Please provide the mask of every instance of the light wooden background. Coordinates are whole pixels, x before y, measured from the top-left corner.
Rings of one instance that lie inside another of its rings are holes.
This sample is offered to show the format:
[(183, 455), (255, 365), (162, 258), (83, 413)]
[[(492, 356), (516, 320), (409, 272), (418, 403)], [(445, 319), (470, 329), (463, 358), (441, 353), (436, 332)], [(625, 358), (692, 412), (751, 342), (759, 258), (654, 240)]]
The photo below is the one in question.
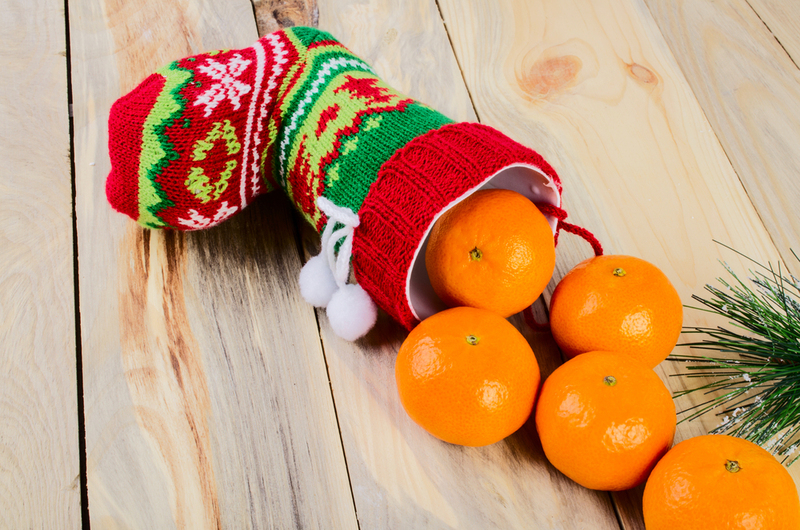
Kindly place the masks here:
[[(793, 262), (789, 248), (800, 250), (800, 75), (800, 6), (793, 0), (162, 0), (6, 0), (0, 13), (0, 439), (0, 528), (362, 528), (468, 528), (641, 529), (641, 488), (613, 495), (580, 488), (546, 463), (531, 421), (506, 441), (481, 449), (454, 447), (431, 438), (406, 417), (396, 396), (392, 362), (405, 332), (383, 315), (370, 335), (352, 345), (333, 336), (325, 316), (302, 302), (295, 280), (305, 258), (317, 252), (317, 238), (279, 193), (264, 197), (234, 219), (204, 233), (167, 234), (142, 230), (106, 205), (103, 181), (109, 170), (106, 123), (110, 104), (156, 68), (179, 57), (212, 49), (243, 47), (283, 25), (316, 25), (331, 32), (371, 63), (390, 84), (459, 120), (479, 120), (538, 150), (561, 174), (569, 219), (595, 232), (610, 253), (635, 254), (663, 268), (686, 303), (723, 272), (718, 259), (745, 273), (748, 264), (711, 241), (719, 240), (762, 260)], [(559, 245), (556, 272), (545, 299), (557, 280), (592, 251), (582, 240), (565, 234)], [(548, 333), (531, 333), (518, 317), (512, 319), (532, 343), (545, 375), (562, 361)], [(680, 425), (677, 440), (704, 433), (718, 419)], [(656, 369), (673, 390), (683, 388), (672, 363)], [(704, 315), (687, 310), (686, 325), (706, 325)], [(539, 320), (546, 319), (546, 301), (534, 306)], [(800, 464), (790, 471), (800, 485)]]

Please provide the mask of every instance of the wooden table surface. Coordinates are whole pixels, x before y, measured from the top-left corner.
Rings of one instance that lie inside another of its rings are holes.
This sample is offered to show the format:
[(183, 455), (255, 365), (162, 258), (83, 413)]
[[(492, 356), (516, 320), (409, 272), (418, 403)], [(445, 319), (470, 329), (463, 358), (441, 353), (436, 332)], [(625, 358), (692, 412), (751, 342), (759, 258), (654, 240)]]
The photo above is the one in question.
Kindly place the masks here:
[[(367, 337), (352, 344), (334, 336), (325, 315), (302, 302), (296, 280), (305, 258), (318, 252), (318, 238), (279, 192), (263, 197), (235, 218), (210, 230), (188, 234), (145, 231), (107, 205), (103, 186), (109, 167), (106, 124), (110, 105), (156, 68), (182, 56), (223, 48), (239, 48), (284, 25), (314, 25), (331, 32), (372, 65), (389, 84), (460, 121), (480, 121), (539, 151), (561, 175), (570, 220), (595, 232), (609, 253), (631, 254), (655, 263), (672, 279), (685, 303), (724, 272), (718, 260), (745, 274), (749, 263), (712, 241), (718, 240), (761, 260), (797, 265), (789, 248), (800, 250), (800, 73), (800, 5), (794, 0), (225, 0), (7, 0), (0, 14), (0, 131), (0, 528), (300, 528), (641, 529), (641, 488), (616, 494), (586, 490), (556, 471), (544, 458), (532, 421), (505, 441), (481, 449), (452, 446), (432, 438), (409, 419), (398, 402), (392, 363), (406, 332), (384, 314)], [(534, 310), (541, 321), (556, 281), (592, 252), (583, 240), (565, 233), (558, 244), (555, 277)], [(511, 318), (533, 345), (545, 376), (563, 361), (549, 333), (533, 333), (518, 316)], [(701, 434), (720, 421), (714, 417), (679, 425), (677, 440)], [(686, 381), (668, 377), (681, 367), (665, 361), (656, 371), (674, 391)], [(702, 312), (686, 310), (685, 325), (708, 324)], [(789, 470), (800, 485), (800, 464)]]

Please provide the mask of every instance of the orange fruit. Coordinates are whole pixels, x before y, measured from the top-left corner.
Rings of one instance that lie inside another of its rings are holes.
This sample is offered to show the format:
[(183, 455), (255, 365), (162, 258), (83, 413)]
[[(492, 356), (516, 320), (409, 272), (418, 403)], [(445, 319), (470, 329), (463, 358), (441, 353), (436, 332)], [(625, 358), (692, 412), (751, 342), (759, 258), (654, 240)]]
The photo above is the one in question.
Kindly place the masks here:
[(800, 501), (796, 487), (790, 474), (769, 452), (749, 441), (725, 435), (706, 435), (687, 439), (670, 450), (655, 467), (645, 486), (643, 501), (644, 520), (648, 530), (718, 530), (726, 529), (769, 530), (800, 530)]
[(601, 350), (618, 351), (636, 359), (653, 368), (666, 358), (675, 346), (681, 332), (683, 317), (681, 300), (676, 290), (664, 273), (651, 263), (635, 257), (618, 255), (592, 257), (573, 268), (557, 285), (550, 301), (550, 324), (553, 337), (566, 356), (570, 358), (585, 352)]
[(449, 443), (470, 446), (483, 446), (499, 441), (513, 433), (525, 423), (532, 411), (540, 380), (538, 362), (529, 344), (516, 328), (503, 318), (489, 311), (475, 308), (460, 307), (446, 310), (427, 318), (412, 330), (402, 345), (396, 358), (395, 373), (401, 403), (411, 418), (431, 434)]
[(479, 190), (443, 214), (433, 226), (427, 246), (425, 258), (426, 267), (433, 289), (447, 306), (469, 306), (491, 310), (504, 317), (517, 313), (533, 303), (543, 291), (552, 276), (555, 260), (553, 232), (545, 217), (530, 200), (517, 192), (501, 189)]
[(568, 361), (553, 372), (543, 384), (535, 414), (536, 425), (545, 455), (554, 467), (576, 482), (590, 489), (616, 491), (628, 489), (642, 483), (658, 460), (670, 448), (676, 428), (676, 411), (669, 391), (656, 374), (651, 369), (616, 352), (589, 352)]

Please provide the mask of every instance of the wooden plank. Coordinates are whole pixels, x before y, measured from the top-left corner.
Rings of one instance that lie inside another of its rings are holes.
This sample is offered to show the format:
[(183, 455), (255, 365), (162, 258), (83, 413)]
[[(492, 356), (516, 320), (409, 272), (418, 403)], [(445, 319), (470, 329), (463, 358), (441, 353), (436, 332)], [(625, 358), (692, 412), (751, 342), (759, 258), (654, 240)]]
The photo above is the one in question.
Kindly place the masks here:
[[(554, 0), (532, 3), (508, 1), (495, 2), (441, 0), (442, 11), (469, 89), (481, 119), (540, 151), (557, 169), (564, 183), (564, 200), (572, 221), (593, 231), (605, 245), (607, 254), (619, 253), (638, 256), (656, 264), (669, 276), (685, 302), (720, 274), (720, 257), (745, 271), (746, 264), (712, 243), (712, 238), (725, 241), (744, 252), (775, 261), (778, 253), (720, 144), (645, 4), (637, 0), (586, 2)], [(579, 238), (564, 236), (559, 243), (555, 281), (591, 252)], [(641, 528), (641, 489), (615, 496), (624, 528)], [(712, 417), (701, 422), (679, 426), (677, 441), (703, 432), (715, 423)], [(676, 391), (685, 381), (667, 378), (677, 367), (665, 362), (656, 371)], [(707, 317), (692, 311), (685, 312), (686, 325), (707, 325)]]
[[(361, 528), (619, 528), (608, 495), (582, 489), (555, 471), (545, 460), (532, 421), (507, 440), (486, 448), (465, 448), (444, 443), (428, 435), (408, 417), (399, 402), (394, 376), (394, 357), (407, 333), (383, 314), (374, 330), (355, 345), (341, 340), (332, 333), (324, 312), (318, 314), (359, 520)], [(403, 2), (399, 1), (319, 1), (319, 25), (342, 40), (348, 47), (374, 65), (379, 74), (391, 85), (460, 121), (477, 120), (434, 1)], [(544, 373), (549, 373), (561, 360), (550, 338), (533, 334), (515, 319), (533, 345)], [(318, 253), (318, 236), (304, 231), (306, 248), (310, 254)]]
[(760, 19), (768, 28), (774, 37), (791, 57), (796, 67), (800, 62), (800, 10), (796, 1), (790, 0), (748, 0), (746, 4), (755, 11)]
[[(791, 252), (800, 250), (800, 218), (790, 214), (800, 202), (800, 154), (796, 148), (800, 139), (800, 72), (770, 31), (744, 0), (708, 3), (690, 1), (679, 4), (646, 0), (652, 13), (730, 160), (781, 256), (795, 274), (799, 267)], [(751, 3), (765, 21), (771, 17), (783, 18), (782, 24), (790, 25), (800, 19), (800, 11), (779, 2)], [(800, 490), (800, 465), (788, 468)], [(775, 255), (756, 253), (751, 257), (765, 261), (774, 260)], [(743, 275), (749, 268), (743, 265), (734, 269)], [(736, 242), (725, 241), (737, 248)]]
[(288, 201), (279, 194), (262, 198), (235, 218), (206, 232), (187, 234), (144, 231), (107, 206), (103, 183), (109, 170), (106, 123), (110, 105), (152, 71), (171, 60), (202, 51), (248, 46), (257, 38), (251, 3), (245, 0), (221, 3), (187, 0), (160, 2), (106, 0), (71, 4), (72, 59), (74, 90), (76, 167), (89, 500), (92, 525), (103, 528), (288, 528), (311, 527), (355, 528), (357, 524), (314, 311), (300, 299), (296, 280), (301, 264)]
[(0, 179), (0, 355), (0, 526), (7, 528), (81, 528), (80, 462), (77, 403), (72, 208), (64, 3), (48, 0), (6, 2), (0, 15), (0, 49), (4, 58), (0, 75), (0, 158), (3, 162)]
[[(647, 0), (649, 7), (731, 162), (784, 260), (791, 265), (797, 265), (789, 249), (797, 250), (800, 239), (800, 217), (786, 215), (800, 203), (800, 153), (796, 148), (800, 139), (800, 72), (773, 35), (745, 0), (736, 0), (710, 3), (693, 1), (677, 3)], [(800, 10), (793, 18), (800, 19)], [(775, 7), (780, 3), (775, 2), (768, 5)], [(792, 20), (787, 13), (784, 20)]]
[[(379, 319), (376, 329), (356, 347), (336, 339), (321, 316), (322, 330), (360, 523), (365, 528), (504, 528), (619, 529), (608, 495), (580, 487), (556, 471), (544, 458), (532, 418), (512, 437), (487, 447), (472, 448), (449, 445), (430, 436), (409, 418), (399, 403), (394, 376), (394, 359), (406, 332), (386, 319)], [(536, 353), (543, 375), (549, 374), (558, 364), (559, 351), (547, 336), (533, 334), (519, 318), (511, 320), (523, 332)]]

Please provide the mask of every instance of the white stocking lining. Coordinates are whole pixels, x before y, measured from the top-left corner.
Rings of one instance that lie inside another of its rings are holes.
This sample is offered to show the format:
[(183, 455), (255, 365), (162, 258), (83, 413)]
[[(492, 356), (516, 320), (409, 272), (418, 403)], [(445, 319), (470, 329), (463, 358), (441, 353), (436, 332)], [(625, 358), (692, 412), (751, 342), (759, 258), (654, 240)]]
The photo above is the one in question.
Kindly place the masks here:
[[(441, 215), (477, 191), (483, 189), (508, 189), (520, 193), (535, 203), (545, 203), (561, 208), (561, 197), (555, 184), (548, 176), (535, 166), (527, 164), (512, 164), (502, 169), (456, 199), (436, 215), (426, 230), (423, 238), (415, 252), (407, 277), (406, 286), (406, 297), (412, 312), (419, 321), (447, 308), (434, 291), (430, 282), (425, 264), (425, 253), (431, 229)], [(555, 235), (558, 220), (550, 216), (546, 217)]]

